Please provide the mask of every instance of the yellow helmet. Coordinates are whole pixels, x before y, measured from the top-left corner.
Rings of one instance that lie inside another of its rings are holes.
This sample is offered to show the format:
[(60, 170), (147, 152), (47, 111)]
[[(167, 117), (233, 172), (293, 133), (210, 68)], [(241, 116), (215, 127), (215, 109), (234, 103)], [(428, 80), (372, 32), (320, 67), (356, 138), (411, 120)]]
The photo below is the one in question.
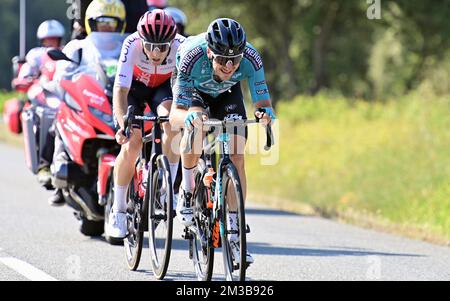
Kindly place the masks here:
[(93, 31), (96, 31), (96, 19), (102, 17), (106, 17), (113, 18), (117, 20), (118, 24), (116, 28), (116, 32), (124, 33), (126, 25), (125, 18), (126, 20), (126, 12), (125, 7), (121, 0), (93, 0), (89, 5), (86, 11), (85, 20), (85, 26), (87, 34), (89, 34)]

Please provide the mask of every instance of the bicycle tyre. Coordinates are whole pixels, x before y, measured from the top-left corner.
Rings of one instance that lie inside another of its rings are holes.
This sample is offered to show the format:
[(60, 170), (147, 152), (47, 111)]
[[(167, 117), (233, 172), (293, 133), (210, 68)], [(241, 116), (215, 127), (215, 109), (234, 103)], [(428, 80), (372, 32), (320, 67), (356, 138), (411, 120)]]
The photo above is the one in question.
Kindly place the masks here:
[[(172, 242), (173, 226), (173, 200), (172, 183), (169, 164), (167, 157), (164, 155), (160, 155), (156, 160), (156, 168), (151, 179), (151, 193), (145, 194), (150, 196), (148, 202), (149, 206), (148, 217), (149, 244), (153, 273), (158, 280), (162, 280), (166, 275), (170, 260)], [(159, 198), (160, 196), (160, 190), (162, 186), (162, 181), (165, 181), (166, 185), (166, 200), (162, 205)], [(161, 225), (166, 226), (161, 233), (165, 236), (163, 245), (159, 242), (160, 240), (155, 233)], [(162, 251), (160, 255), (157, 251), (158, 249)], [(160, 223), (164, 220), (164, 224)]]
[[(221, 215), (220, 231), (222, 244), (222, 251), (224, 263), (224, 269), (226, 281), (245, 281), (247, 264), (246, 261), (246, 231), (245, 208), (241, 184), (237, 170), (234, 165), (228, 163), (223, 172), (222, 184), (223, 182), (222, 190), (224, 194), (223, 201), (220, 205)], [(240, 247), (240, 255), (241, 263), (237, 264), (230, 249), (229, 236), (232, 234), (230, 229), (228, 229), (228, 207), (227, 200), (230, 190), (230, 185), (232, 190), (233, 189), (236, 196), (238, 225), (238, 232)]]
[[(143, 200), (138, 198), (135, 191), (135, 182), (139, 180), (134, 177), (129, 185), (127, 194), (128, 198), (127, 207), (127, 218), (128, 236), (124, 240), (124, 244), (126, 259), (128, 267), (131, 271), (136, 271), (139, 265), (141, 257), (144, 240), (144, 227), (143, 222), (146, 218), (146, 208), (148, 208), (145, 202), (145, 196)], [(147, 185), (147, 191), (148, 189), (148, 183)]]

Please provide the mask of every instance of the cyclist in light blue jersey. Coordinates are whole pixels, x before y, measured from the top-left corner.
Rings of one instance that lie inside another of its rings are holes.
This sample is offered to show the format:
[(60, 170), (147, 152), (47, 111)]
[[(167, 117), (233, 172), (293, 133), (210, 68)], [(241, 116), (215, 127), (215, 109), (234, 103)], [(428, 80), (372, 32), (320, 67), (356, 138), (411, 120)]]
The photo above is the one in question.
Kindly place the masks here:
[[(177, 52), (176, 72), (174, 74), (172, 86), (174, 99), (170, 116), (172, 126), (183, 126), (189, 130), (202, 127), (202, 122), (208, 118), (215, 118), (221, 120), (243, 120), (247, 118), (240, 82), (247, 79), (254, 106), (258, 108), (265, 108), (265, 113), (255, 111), (255, 115), (269, 123), (276, 118), (272, 107), (268, 88), (264, 74), (263, 62), (259, 54), (251, 44), (247, 43), (244, 29), (237, 21), (226, 18), (214, 20), (210, 25), (207, 32), (187, 39)], [(177, 204), (177, 217), (184, 226), (190, 226), (193, 222), (193, 213), (191, 201), (195, 183), (196, 168), (201, 152), (201, 146), (194, 146), (192, 153), (182, 153), (183, 179), (180, 191), (180, 198)], [(241, 180), (244, 200), (246, 195), (246, 179), (244, 159), (244, 154), (247, 132), (246, 127), (236, 127), (229, 137), (232, 150), (231, 159), (237, 168)], [(237, 229), (237, 214), (229, 214), (229, 221), (232, 229)], [(239, 244), (237, 235), (234, 244), (231, 244), (234, 256), (239, 256)], [(179, 149), (184, 149), (187, 143), (185, 134)], [(247, 253), (247, 262), (252, 264), (253, 258)], [(230, 209), (236, 208), (236, 203), (231, 200)]]

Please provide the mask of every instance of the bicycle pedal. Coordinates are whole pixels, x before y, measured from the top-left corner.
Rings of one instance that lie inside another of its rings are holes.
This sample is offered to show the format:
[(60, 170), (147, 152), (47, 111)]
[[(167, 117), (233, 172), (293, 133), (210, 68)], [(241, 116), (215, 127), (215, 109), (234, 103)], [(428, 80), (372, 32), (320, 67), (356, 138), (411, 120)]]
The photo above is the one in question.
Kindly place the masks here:
[(193, 236), (187, 228), (185, 228), (184, 233), (182, 236), (183, 239), (188, 240), (192, 240), (193, 238)]

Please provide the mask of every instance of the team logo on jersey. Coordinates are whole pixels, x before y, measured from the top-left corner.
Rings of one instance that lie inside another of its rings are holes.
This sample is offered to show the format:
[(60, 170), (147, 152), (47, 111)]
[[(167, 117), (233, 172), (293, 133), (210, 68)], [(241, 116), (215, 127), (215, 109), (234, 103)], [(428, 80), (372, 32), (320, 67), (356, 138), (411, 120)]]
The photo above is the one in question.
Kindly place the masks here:
[(248, 59), (252, 64), (254, 68), (256, 71), (260, 70), (263, 66), (263, 64), (262, 59), (257, 51), (249, 47), (246, 47), (244, 53), (244, 57)]
[(231, 105), (226, 105), (225, 107), (225, 111), (227, 112), (231, 112), (234, 111), (237, 107), (237, 105), (235, 104), (229, 104)]
[(242, 116), (238, 114), (234, 113), (235, 114), (229, 114), (225, 116), (224, 120), (227, 121), (232, 121), (243, 120), (243, 116)]
[(219, 84), (212, 79), (211, 79), (208, 81), (200, 83), (200, 87), (204, 88), (203, 89), (212, 91), (217, 92), (220, 94), (225, 92), (227, 91), (236, 84), (236, 82), (230, 81), (225, 81)]
[(259, 86), (267, 84), (266, 83), (266, 82), (264, 79), (263, 81), (257, 82), (256, 81), (255, 86)]
[(139, 38), (135, 37), (134, 38), (127, 40), (126, 40), (123, 52), (122, 53), (122, 58), (124, 58), (120, 61), (123, 63), (127, 62), (128, 58), (128, 55), (131, 45)]
[(264, 89), (262, 90), (258, 90), (256, 91), (257, 95), (263, 95), (268, 93), (268, 89)]
[(186, 54), (183, 58), (180, 65), (179, 70), (184, 73), (188, 75), (190, 75), (195, 64), (204, 54), (204, 53), (203, 49), (199, 46), (193, 49)]

